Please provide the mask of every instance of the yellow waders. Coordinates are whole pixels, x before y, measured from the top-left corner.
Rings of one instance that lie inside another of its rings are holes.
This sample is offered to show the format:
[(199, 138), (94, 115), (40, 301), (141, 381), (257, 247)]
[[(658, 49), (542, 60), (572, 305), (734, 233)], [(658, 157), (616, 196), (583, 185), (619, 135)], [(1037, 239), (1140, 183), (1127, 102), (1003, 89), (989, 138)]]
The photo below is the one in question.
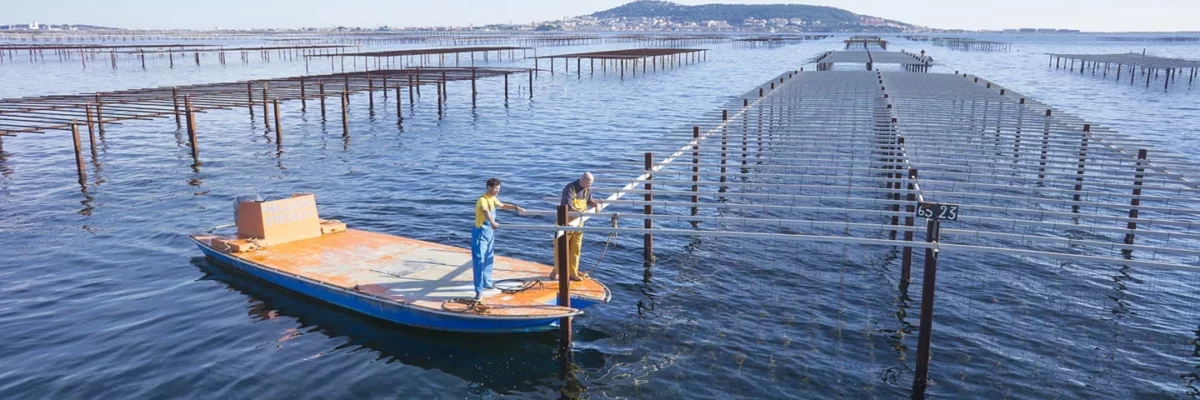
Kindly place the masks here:
[[(568, 278), (580, 277), (579, 266), (583, 232), (573, 231), (566, 232), (568, 244), (567, 262), (569, 274)], [(587, 188), (583, 193), (584, 199), (574, 198), (572, 202), (573, 211), (580, 212), (586, 211), (588, 206), (587, 201)], [(555, 260), (558, 260), (558, 241), (554, 240), (554, 252)], [(550, 275), (556, 276), (557, 270)]]

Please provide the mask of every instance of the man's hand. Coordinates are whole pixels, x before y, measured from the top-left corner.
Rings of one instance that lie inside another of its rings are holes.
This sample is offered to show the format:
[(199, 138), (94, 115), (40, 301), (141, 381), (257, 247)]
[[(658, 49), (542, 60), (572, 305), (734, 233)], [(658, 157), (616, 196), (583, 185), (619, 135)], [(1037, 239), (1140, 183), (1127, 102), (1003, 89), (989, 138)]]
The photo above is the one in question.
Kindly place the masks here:
[(517, 211), (520, 216), (525, 216), (526, 214), (526, 210), (520, 207), (517, 207)]
[(499, 226), (500, 225), (494, 222), (490, 222), (490, 225), (493, 230), (497, 230)]

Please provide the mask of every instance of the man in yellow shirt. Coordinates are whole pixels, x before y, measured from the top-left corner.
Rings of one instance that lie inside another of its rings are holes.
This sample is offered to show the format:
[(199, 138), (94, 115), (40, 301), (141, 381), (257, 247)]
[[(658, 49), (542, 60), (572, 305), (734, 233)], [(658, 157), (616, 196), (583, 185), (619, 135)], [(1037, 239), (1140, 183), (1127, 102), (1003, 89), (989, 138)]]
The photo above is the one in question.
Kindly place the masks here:
[(519, 206), (502, 203), (497, 196), (501, 187), (501, 181), (496, 178), (490, 178), (486, 183), (487, 191), (477, 199), (475, 207), (475, 222), (472, 230), (471, 249), (473, 269), (473, 278), (475, 294), (475, 301), (481, 301), (483, 288), (493, 288), (492, 274), (494, 259), (494, 231), (500, 227), (495, 221), (495, 209), (516, 210), (521, 216), (525, 216), (525, 210)]

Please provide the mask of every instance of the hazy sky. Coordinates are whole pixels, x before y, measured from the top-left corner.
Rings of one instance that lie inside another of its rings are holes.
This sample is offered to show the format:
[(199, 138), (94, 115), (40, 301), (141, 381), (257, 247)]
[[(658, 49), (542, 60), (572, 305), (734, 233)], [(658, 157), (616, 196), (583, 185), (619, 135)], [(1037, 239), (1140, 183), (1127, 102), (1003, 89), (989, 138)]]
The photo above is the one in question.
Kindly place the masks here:
[[(0, 0), (0, 24), (38, 22), (103, 25), (131, 28), (245, 28), (258, 27), (281, 28), (347, 26), (435, 26), (542, 21), (587, 14), (624, 4), (630, 0), (212, 0), (193, 1), (176, 0)], [(996, 29), (1025, 27), (1079, 29), (1086, 31), (1200, 31), (1200, 0), (833, 0), (777, 1), (731, 0), (714, 1), (680, 0), (681, 4), (731, 3), (748, 4), (769, 4), (788, 3), (836, 6), (853, 12), (938, 28)]]

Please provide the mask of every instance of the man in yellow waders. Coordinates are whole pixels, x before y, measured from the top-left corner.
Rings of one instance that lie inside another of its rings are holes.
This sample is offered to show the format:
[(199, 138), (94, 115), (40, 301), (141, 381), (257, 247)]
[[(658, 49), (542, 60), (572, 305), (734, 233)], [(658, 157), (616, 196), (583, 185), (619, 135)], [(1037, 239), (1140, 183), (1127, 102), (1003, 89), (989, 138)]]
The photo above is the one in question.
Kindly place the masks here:
[[(584, 212), (593, 207), (598, 207), (599, 203), (593, 199), (590, 187), (594, 179), (593, 175), (589, 172), (585, 172), (580, 178), (566, 185), (562, 191), (560, 204), (567, 205), (569, 210), (575, 212)], [(566, 233), (568, 244), (567, 254), (569, 279), (573, 281), (581, 281), (587, 276), (580, 274), (578, 267), (579, 263), (583, 232), (570, 231)], [(555, 240), (555, 256), (557, 261), (558, 248)], [(551, 274), (551, 280), (557, 275), (557, 268)]]

